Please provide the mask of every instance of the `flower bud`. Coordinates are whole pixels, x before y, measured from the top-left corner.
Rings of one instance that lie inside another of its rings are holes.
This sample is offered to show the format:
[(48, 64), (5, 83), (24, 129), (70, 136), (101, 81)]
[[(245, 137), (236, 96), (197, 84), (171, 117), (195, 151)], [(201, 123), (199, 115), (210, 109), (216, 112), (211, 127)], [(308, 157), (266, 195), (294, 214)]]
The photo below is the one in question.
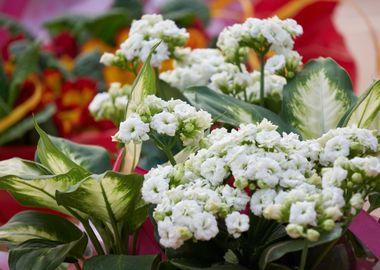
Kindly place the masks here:
[(306, 238), (310, 241), (314, 242), (318, 240), (320, 236), (320, 233), (317, 231), (313, 229), (308, 229), (306, 233)]
[(288, 224), (286, 227), (287, 234), (292, 238), (299, 238), (303, 233), (303, 227), (301, 225), (295, 224)]
[(331, 219), (329, 219), (325, 220), (322, 224), (322, 228), (327, 231), (331, 231), (335, 226), (335, 222)]
[(363, 179), (362, 175), (359, 173), (354, 173), (352, 176), (352, 180), (353, 182), (358, 184), (362, 183)]
[(265, 208), (263, 212), (263, 216), (268, 219), (280, 220), (282, 215), (281, 212), (282, 208), (280, 204), (272, 204)]
[(363, 207), (364, 203), (364, 201), (361, 194), (359, 193), (354, 194), (351, 198), (350, 201), (351, 206), (356, 209), (361, 209)]

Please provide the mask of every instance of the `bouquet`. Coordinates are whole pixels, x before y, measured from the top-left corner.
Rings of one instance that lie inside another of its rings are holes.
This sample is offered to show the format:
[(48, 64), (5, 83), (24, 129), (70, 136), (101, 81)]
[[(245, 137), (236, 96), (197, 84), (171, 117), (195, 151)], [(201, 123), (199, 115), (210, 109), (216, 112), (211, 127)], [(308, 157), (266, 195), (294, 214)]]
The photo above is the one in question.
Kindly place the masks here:
[[(9, 265), (13, 269), (54, 269), (72, 264), (78, 269), (123, 268), (156, 269), (321, 269), (327, 265), (342, 269), (347, 266), (349, 252), (371, 256), (347, 228), (369, 199), (370, 211), (378, 207), (380, 191), (379, 126), (379, 82), (373, 83), (365, 94), (358, 98), (353, 94), (351, 81), (346, 72), (334, 60), (321, 58), (302, 64), (300, 55), (292, 49), (295, 39), (304, 32), (295, 20), (274, 17), (262, 20), (254, 19), (228, 27), (219, 34), (216, 49), (184, 49), (188, 36), (187, 31), (159, 15), (151, 14), (133, 22), (128, 37), (114, 53), (104, 53), (100, 60), (104, 65), (120, 68), (138, 74), (132, 86), (114, 83), (107, 92), (98, 94), (88, 108), (97, 119), (110, 119), (120, 127), (113, 137), (122, 147), (115, 169), (122, 172), (113, 171), (105, 149), (81, 145), (47, 135), (36, 122), (35, 127), (40, 136), (35, 162), (15, 158), (0, 162), (0, 188), (6, 189), (20, 202), (27, 205), (52, 209), (70, 217), (65, 219), (56, 215), (30, 211), (17, 214), (0, 229), (0, 240), (10, 247)], [(140, 230), (148, 221), (154, 225), (154, 237), (161, 247), (154, 256), (138, 253)], [(135, 173), (141, 154), (150, 155), (141, 148), (148, 142), (165, 156), (164, 162), (155, 162), (144, 176)], [(248, 53), (254, 53), (260, 61), (259, 71), (245, 64)], [(166, 60), (174, 61), (174, 69), (159, 73)]]

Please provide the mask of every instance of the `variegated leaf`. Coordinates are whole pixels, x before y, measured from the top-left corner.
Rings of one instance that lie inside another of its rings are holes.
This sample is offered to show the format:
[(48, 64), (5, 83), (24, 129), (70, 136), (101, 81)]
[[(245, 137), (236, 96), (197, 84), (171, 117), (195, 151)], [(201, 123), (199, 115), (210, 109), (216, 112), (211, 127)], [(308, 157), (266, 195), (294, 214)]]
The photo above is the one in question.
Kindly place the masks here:
[(66, 219), (59, 216), (35, 211), (26, 211), (17, 214), (10, 219), (7, 223), (0, 227), (0, 242), (13, 246), (20, 244), (23, 242), (33, 239), (40, 239), (54, 241), (64, 243), (79, 239), (83, 233), (78, 228)]
[(209, 112), (215, 121), (226, 123), (234, 126), (238, 126), (242, 123), (255, 123), (259, 122), (265, 118), (277, 125), (280, 132), (289, 132), (294, 131), (276, 114), (262, 107), (244, 102), (233, 97), (218, 93), (206, 87), (202, 86), (200, 87), (193, 87), (185, 90), (184, 95), (190, 102), (194, 106)]
[[(72, 214), (64, 207), (58, 205), (55, 198), (56, 190), (63, 191), (76, 184), (83, 179), (81, 172), (76, 169), (73, 169), (67, 173), (55, 175), (33, 175), (35, 176), (28, 175), (24, 176), (24, 174), (19, 176), (10, 174), (5, 176), (0, 177), (0, 189), (4, 189), (11, 193), (16, 200), (22, 204), (28, 206), (47, 208), (55, 210), (70, 215)], [(17, 174), (19, 173), (15, 172), (13, 173)]]
[(320, 58), (307, 63), (302, 71), (298, 73), (296, 77), (285, 86), (283, 94), (283, 105), (282, 114), (284, 118), (290, 125), (298, 130), (304, 139), (317, 138), (329, 130), (336, 127), (340, 120), (354, 103), (356, 98), (352, 90), (352, 84), (348, 75), (335, 61), (329, 58)]
[(355, 125), (362, 128), (367, 128), (380, 130), (380, 80), (372, 84), (366, 92), (362, 95), (357, 103), (348, 115), (344, 120), (343, 126), (348, 126)]
[(62, 138), (58, 138), (53, 136), (47, 136), (57, 149), (69, 159), (87, 170), (92, 173), (96, 174), (100, 174), (108, 170), (111, 170), (112, 168), (110, 157), (106, 149), (98, 146), (78, 144)]
[(107, 172), (102, 175), (91, 175), (66, 191), (59, 190), (56, 194), (57, 202), (62, 205), (80, 210), (80, 211), (103, 221), (111, 223), (122, 221), (128, 217), (128, 213), (134, 211), (136, 201), (139, 197), (143, 181), (143, 176), (135, 174), (126, 175), (113, 172)]
[[(132, 91), (131, 96), (128, 103), (127, 108), (126, 118), (128, 118), (131, 114), (135, 112), (140, 103), (143, 102), (144, 98), (149, 95), (154, 95), (156, 92), (156, 78), (154, 70), (151, 65), (150, 62), (152, 55), (159, 44), (156, 44), (152, 49), (148, 57), (140, 71), (132, 87)], [(126, 152), (122, 168), (123, 173), (130, 173), (134, 170), (138, 163), (141, 153), (142, 144), (131, 142), (125, 146)]]
[(0, 178), (7, 175), (15, 175), (21, 177), (36, 177), (44, 175), (51, 174), (48, 169), (43, 166), (40, 164), (32, 161), (20, 159), (21, 158), (11, 158), (11, 159), (0, 161)]
[(35, 123), (35, 127), (40, 136), (40, 139), (38, 143), (37, 152), (37, 156), (41, 163), (54, 173), (57, 174), (61, 174), (66, 173), (72, 169), (76, 169), (77, 173), (84, 177), (91, 174), (90, 173), (70, 159), (61, 152), (53, 143), (50, 139), (48, 135)]

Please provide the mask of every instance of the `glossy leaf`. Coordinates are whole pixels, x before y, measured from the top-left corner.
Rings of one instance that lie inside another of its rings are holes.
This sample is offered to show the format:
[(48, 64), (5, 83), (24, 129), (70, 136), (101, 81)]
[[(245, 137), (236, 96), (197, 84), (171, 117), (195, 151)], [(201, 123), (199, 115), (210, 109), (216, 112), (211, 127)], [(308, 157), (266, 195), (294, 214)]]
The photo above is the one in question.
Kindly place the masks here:
[(66, 173), (72, 169), (76, 169), (76, 172), (84, 178), (86, 176), (90, 174), (87, 171), (62, 153), (58, 147), (54, 144), (46, 133), (36, 124), (35, 125), (36, 131), (39, 133), (40, 137), (37, 148), (37, 156), (41, 163), (49, 169), (56, 174), (62, 174)]
[(341, 119), (349, 108), (353, 105), (356, 99), (353, 93), (350, 79), (347, 73), (336, 62), (329, 58), (320, 58), (308, 62), (302, 71), (297, 74), (284, 88), (283, 95), (282, 117), (294, 128), (298, 129), (304, 139), (308, 139), (317, 138), (329, 130), (336, 127)]
[(7, 143), (15, 140), (23, 136), (25, 133), (34, 128), (34, 121), (40, 124), (45, 122), (52, 118), (52, 117), (56, 111), (56, 106), (52, 104), (47, 106), (44, 109), (33, 116), (30, 116), (26, 117), (14, 125), (9, 128), (4, 132), (0, 135), (0, 145), (3, 145)]
[(56, 148), (61, 152), (69, 159), (78, 165), (84, 168), (90, 172), (96, 174), (100, 174), (108, 170), (112, 170), (112, 166), (109, 154), (106, 149), (98, 146), (80, 144), (72, 142), (68, 140), (61, 138), (49, 136), (49, 138)]
[[(4, 189), (11, 193), (16, 200), (22, 204), (28, 206), (47, 208), (55, 210), (70, 215), (72, 214), (62, 206), (58, 206), (55, 197), (56, 190), (64, 191), (77, 183), (82, 179), (80, 173), (77, 169), (73, 169), (67, 173), (55, 175), (37, 175), (44, 172), (35, 169), (39, 166), (31, 163), (28, 168), (23, 170), (27, 173), (20, 176), (10, 174), (5, 176), (0, 177), (0, 189)], [(15, 160), (18, 162), (14, 166), (20, 166), (19, 160)], [(13, 169), (11, 166), (9, 170)], [(13, 173), (17, 175), (17, 172)]]
[(210, 19), (210, 15), (208, 6), (204, 1), (200, 0), (184, 0), (180, 1), (172, 0), (168, 0), (170, 1), (165, 1), (163, 6), (161, 7), (160, 12), (165, 18), (169, 19), (174, 20), (182, 26), (189, 26), (194, 23), (195, 20), (198, 19), (202, 20), (203, 24), (207, 25)]
[(368, 197), (369, 202), (370, 206), (368, 210), (367, 209), (368, 213), (370, 213), (375, 210), (379, 208), (380, 208), (380, 193), (378, 192), (375, 193), (371, 194)]
[(65, 191), (61, 190), (57, 190), (56, 197), (58, 204), (77, 209), (86, 214), (97, 218), (105, 222), (113, 223), (114, 221), (119, 222), (127, 219), (129, 213), (132, 213), (135, 207), (136, 201), (139, 196), (143, 181), (143, 176), (135, 174), (127, 175), (117, 173), (109, 171), (102, 175), (92, 175), (86, 178), (69, 189)]
[(78, 240), (83, 235), (80, 229), (66, 219), (60, 216), (34, 211), (24, 211), (26, 212), (21, 212), (12, 217), (7, 223), (0, 227), (0, 242), (12, 246), (18, 245), (32, 239), (40, 239), (64, 243)]
[[(289, 240), (285, 241), (277, 242), (271, 245), (264, 250), (260, 258), (259, 265), (261, 270), (265, 269), (268, 264), (275, 261), (279, 259), (283, 256), (288, 253), (302, 250), (304, 246), (304, 242), (308, 240), (300, 239), (298, 240)], [(334, 230), (328, 233), (323, 233), (318, 241), (312, 242), (308, 241), (308, 246), (309, 248), (333, 241), (341, 236), (342, 231), (341, 227), (337, 226)]]
[(70, 242), (61, 243), (59, 242), (33, 239), (26, 242), (11, 250), (10, 252), (8, 261), (10, 270), (28, 269), (39, 270), (54, 270), (62, 264), (66, 258), (79, 257), (83, 255), (76, 252), (80, 250), (83, 252), (87, 243), (86, 235), (82, 234), (81, 238)]
[(102, 53), (97, 50), (92, 50), (92, 51), (84, 53), (82, 53), (76, 57), (72, 73), (75, 77), (86, 77), (91, 79), (95, 81), (99, 84), (100, 82), (99, 88), (105, 88), (103, 84), (104, 84), (103, 75), (103, 65), (99, 62), (100, 56), (101, 58)]
[[(156, 78), (155, 73), (150, 63), (151, 58), (153, 53), (159, 44), (156, 44), (152, 49), (148, 57), (140, 71), (132, 87), (131, 96), (128, 103), (127, 108), (126, 118), (128, 118), (131, 114), (135, 112), (140, 103), (143, 101), (146, 96), (150, 95), (154, 95), (156, 92)], [(123, 173), (130, 173), (134, 170), (138, 163), (141, 153), (141, 143), (131, 142), (125, 146), (126, 153), (122, 169)]]
[(178, 89), (174, 87), (173, 87), (166, 82), (160, 79), (158, 79), (156, 88), (157, 90), (157, 96), (165, 100), (175, 99), (179, 99), (187, 102), (187, 100), (183, 93)]
[(0, 161), (0, 179), (4, 176), (11, 175), (15, 175), (19, 177), (31, 177), (29, 178), (50, 174), (50, 172), (40, 164), (32, 161), (20, 159), (21, 158), (11, 158), (11, 159)]
[(85, 261), (83, 268), (83, 270), (123, 270), (128, 269), (149, 270), (154, 269), (153, 266), (158, 257), (155, 255), (136, 256), (118, 255), (109, 255), (105, 256), (101, 256), (93, 257), (90, 259)]
[(362, 128), (367, 128), (376, 129), (380, 130), (380, 80), (372, 84), (367, 91), (363, 94), (361, 96), (356, 104), (343, 121), (342, 126), (350, 126), (355, 125)]
[(279, 131), (289, 132), (294, 131), (285, 123), (282, 120), (278, 115), (262, 107), (241, 101), (233, 97), (218, 93), (206, 87), (200, 86), (202, 87), (192, 87), (184, 91), (185, 96), (190, 102), (194, 106), (207, 111), (212, 115), (215, 121), (221, 122), (235, 126), (238, 126), (242, 123), (255, 123), (259, 122), (265, 118), (269, 120), (273, 123), (279, 126)]

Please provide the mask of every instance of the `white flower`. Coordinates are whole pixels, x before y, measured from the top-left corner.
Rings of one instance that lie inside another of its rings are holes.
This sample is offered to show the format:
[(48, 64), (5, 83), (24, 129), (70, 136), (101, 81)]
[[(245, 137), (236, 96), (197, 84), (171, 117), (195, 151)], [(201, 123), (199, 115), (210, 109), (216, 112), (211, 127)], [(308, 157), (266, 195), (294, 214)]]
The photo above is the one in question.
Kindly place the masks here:
[(350, 151), (350, 141), (346, 138), (343, 136), (336, 136), (327, 141), (327, 142), (324, 149), (320, 155), (320, 161), (322, 165), (329, 165), (327, 164), (332, 163), (339, 157), (346, 157), (349, 155)]
[(272, 148), (281, 142), (281, 138), (280, 134), (276, 131), (267, 131), (263, 130), (265, 131), (258, 132), (256, 136), (256, 140), (259, 144), (261, 146), (265, 147)]
[(363, 196), (359, 193), (357, 193), (353, 195), (352, 196), (350, 200), (350, 203), (353, 208), (357, 209), (361, 209), (363, 207), (364, 203)]
[(168, 248), (173, 248), (175, 249), (181, 246), (184, 242), (184, 240), (181, 236), (181, 232), (179, 231), (182, 229), (178, 226), (174, 225), (170, 218), (165, 218), (165, 220), (157, 222), (158, 228), (158, 232), (160, 236), (160, 244)]
[(126, 96), (118, 96), (120, 97), (116, 97), (115, 102), (116, 109), (117, 108), (122, 110), (126, 110), (127, 109), (128, 101), (128, 97)]
[(104, 93), (98, 93), (91, 102), (89, 106), (89, 111), (93, 114), (94, 114), (100, 110), (103, 105), (104, 104), (109, 103), (111, 102), (111, 98), (109, 94), (106, 92), (102, 92)]
[(249, 230), (249, 218), (248, 216), (244, 214), (240, 214), (239, 212), (234, 212), (226, 216), (225, 220), (227, 228), (229, 234), (233, 235), (234, 239), (240, 237), (241, 233)]
[(157, 204), (161, 202), (163, 195), (163, 193), (169, 189), (169, 184), (167, 180), (163, 178), (151, 178), (146, 181), (145, 180), (141, 190), (142, 196), (145, 201), (155, 204)]
[[(155, 67), (159, 67), (163, 61), (169, 59), (169, 51), (167, 46), (166, 43), (161, 42), (152, 55), (151, 61), (151, 65)], [(154, 45), (158, 44), (161, 41), (158, 39), (153, 39), (148, 41), (144, 40), (142, 41), (141, 46), (141, 51), (139, 52), (139, 56), (141, 60), (141, 61), (145, 62), (148, 57)]]
[(239, 190), (240, 189), (233, 188), (228, 185), (225, 185), (222, 190), (222, 197), (225, 201), (228, 206), (237, 211), (241, 211), (245, 209), (247, 204), (250, 200), (249, 196), (243, 191)]
[(176, 117), (172, 113), (166, 112), (164, 111), (153, 116), (150, 124), (151, 128), (157, 131), (158, 133), (163, 134), (170, 136), (174, 136), (177, 130), (178, 126), (178, 122)]
[(114, 54), (110, 53), (106, 53), (108, 52), (104, 53), (103, 54), (100, 59), (100, 63), (104, 64), (104, 65), (108, 66), (112, 65), (113, 60), (114, 56)]
[(258, 190), (252, 195), (250, 205), (251, 210), (254, 214), (258, 216), (262, 215), (263, 211), (265, 208), (273, 203), (275, 198), (277, 194), (275, 190), (269, 189), (260, 189), (262, 190)]
[(280, 185), (284, 187), (288, 187), (292, 188), (300, 185), (305, 182), (305, 178), (303, 174), (297, 170), (291, 169), (289, 169), (282, 173), (280, 181)]
[(342, 181), (346, 179), (347, 177), (348, 172), (342, 168), (340, 167), (336, 167), (334, 166), (333, 168), (329, 168), (324, 171), (322, 177), (322, 185), (324, 188), (332, 186), (341, 186)]
[(208, 159), (201, 165), (201, 169), (200, 171), (202, 176), (209, 181), (213, 185), (217, 185), (223, 182), (224, 179), (227, 175), (227, 170), (226, 170), (224, 161), (220, 158), (214, 157)]
[(270, 57), (265, 64), (265, 70), (269, 71), (268, 72), (273, 74), (274, 73), (279, 70), (280, 70), (285, 67), (285, 56), (283, 55), (275, 55), (271, 57)]
[(216, 218), (211, 214), (203, 212), (204, 213), (199, 213), (195, 215), (192, 221), (192, 224), (191, 229), (194, 233), (194, 237), (198, 240), (208, 241), (209, 240), (217, 235), (219, 231), (218, 228)]
[(317, 214), (315, 210), (315, 202), (296, 202), (294, 203), (293, 203), (290, 209), (289, 223), (303, 225), (311, 225), (316, 226), (316, 222)]
[(150, 131), (149, 126), (149, 124), (144, 123), (140, 118), (138, 114), (132, 114), (129, 118), (124, 121), (120, 123), (119, 131), (117, 133), (113, 138), (124, 143), (128, 143), (131, 141), (138, 143), (149, 139), (149, 137), (147, 133)]
[(172, 219), (176, 222), (174, 223), (179, 224), (185, 226), (191, 223), (194, 218), (195, 215), (202, 212), (202, 209), (198, 202), (194, 200), (183, 200), (175, 205), (172, 210)]

